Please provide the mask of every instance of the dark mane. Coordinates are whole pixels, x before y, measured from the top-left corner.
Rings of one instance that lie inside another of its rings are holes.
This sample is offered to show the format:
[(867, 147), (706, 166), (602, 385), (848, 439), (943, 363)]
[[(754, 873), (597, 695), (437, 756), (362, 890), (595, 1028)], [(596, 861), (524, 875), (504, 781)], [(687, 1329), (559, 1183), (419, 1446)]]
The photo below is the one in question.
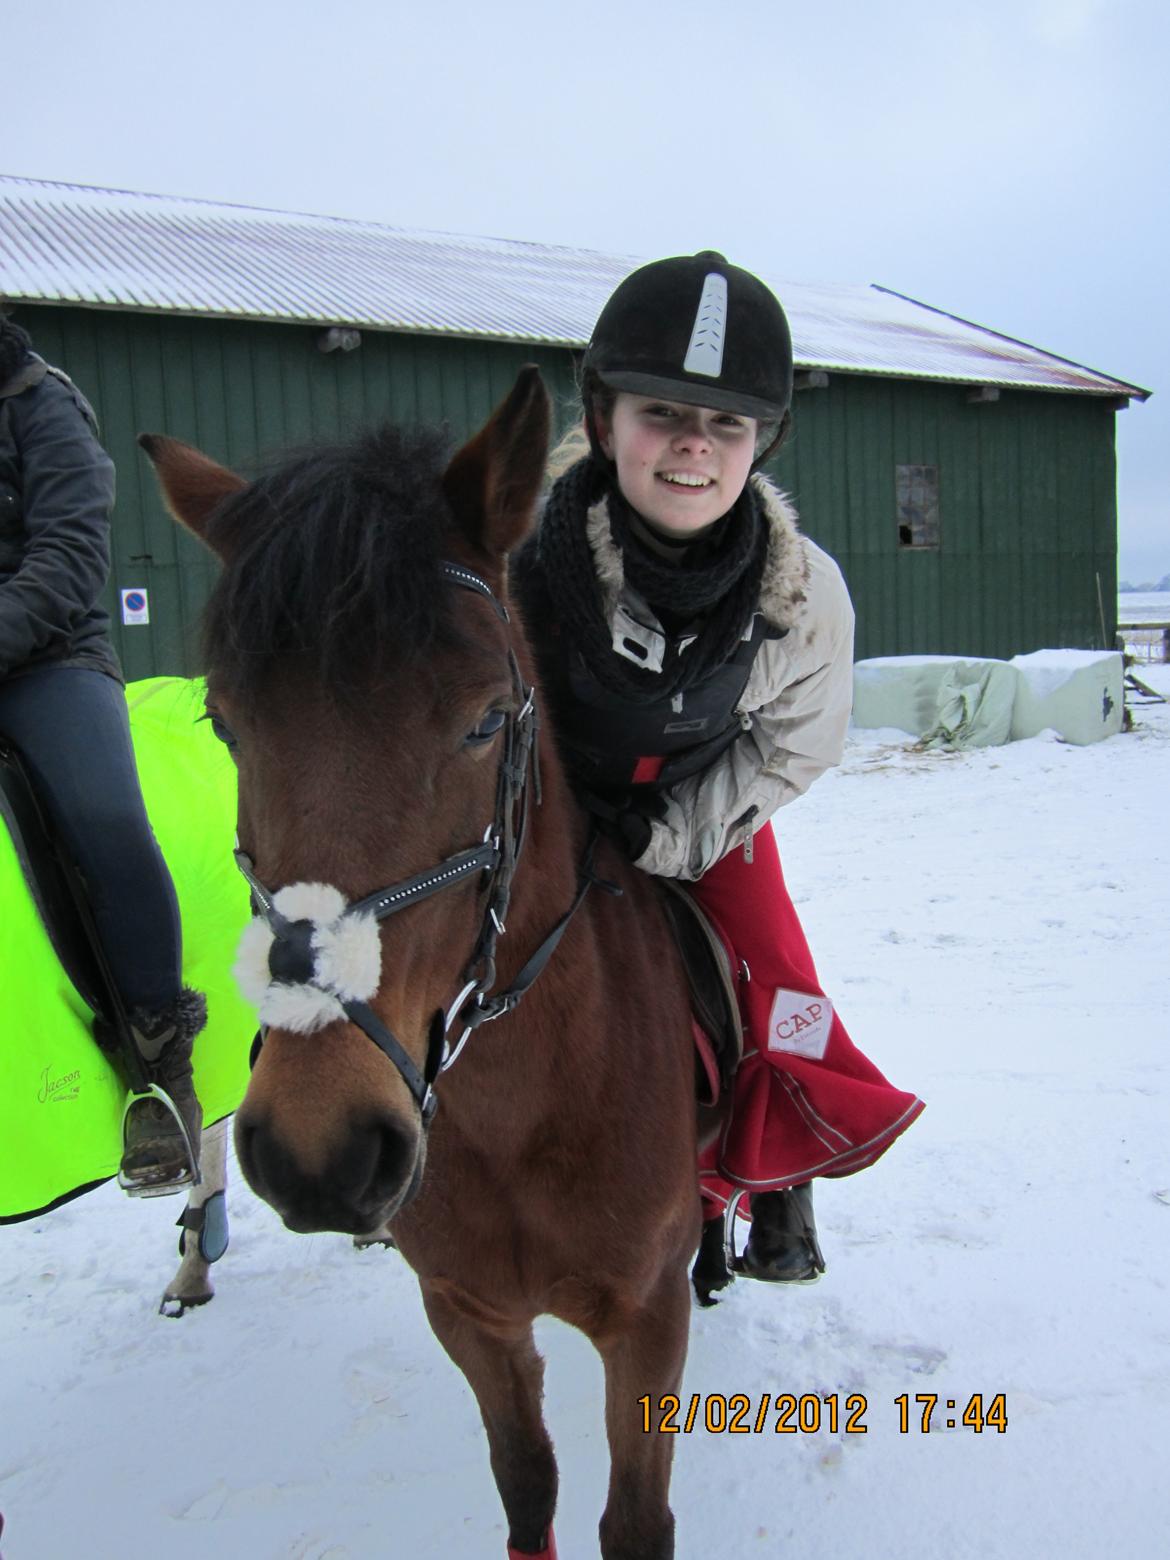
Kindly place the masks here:
[(273, 669), (294, 657), (311, 671), (329, 696), (346, 700), (368, 688), (389, 656), (419, 655), (453, 631), (449, 592), (440, 585), (438, 569), (451, 519), (440, 485), (447, 442), (434, 431), (406, 431), (389, 425), (344, 444), (310, 448), (288, 459), (226, 503), (210, 523), (208, 540), (218, 548), (223, 541), (230, 556), (208, 602), (203, 628), (205, 663), (210, 673), (230, 685), (244, 700), (257, 697)]

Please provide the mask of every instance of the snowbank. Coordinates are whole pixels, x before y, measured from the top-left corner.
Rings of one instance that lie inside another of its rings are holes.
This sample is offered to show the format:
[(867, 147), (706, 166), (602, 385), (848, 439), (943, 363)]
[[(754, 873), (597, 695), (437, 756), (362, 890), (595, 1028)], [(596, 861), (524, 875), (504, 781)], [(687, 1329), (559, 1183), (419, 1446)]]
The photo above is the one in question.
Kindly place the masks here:
[(1065, 740), (1082, 746), (1121, 732), (1124, 712), (1123, 697), (1124, 668), (1121, 653), (1048, 649), (1014, 657), (1010, 663), (1018, 677), (1011, 727), (1012, 740), (1035, 736), (1047, 728), (1057, 731)]
[(879, 657), (855, 663), (852, 725), (859, 730), (895, 728), (918, 738), (923, 744), (962, 748), (992, 746), (1052, 731), (1068, 742), (1084, 745), (1118, 733), (1123, 725), (1123, 665), (1120, 653), (1064, 649), (1037, 651), (1005, 662), (992, 659), (943, 656)]
[(960, 747), (976, 747), (1001, 744), (1009, 739), (1017, 679), (1008, 664), (991, 659), (939, 656), (869, 658), (854, 664), (853, 724), (860, 728), (897, 728), (919, 738)]

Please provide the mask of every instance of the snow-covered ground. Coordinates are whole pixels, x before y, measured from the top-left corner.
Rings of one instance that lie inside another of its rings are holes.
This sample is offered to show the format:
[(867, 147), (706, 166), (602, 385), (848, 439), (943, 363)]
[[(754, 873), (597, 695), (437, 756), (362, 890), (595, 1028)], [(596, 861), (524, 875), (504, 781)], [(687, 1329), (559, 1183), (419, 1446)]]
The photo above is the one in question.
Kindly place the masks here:
[(1124, 592), (1118, 596), (1118, 618), (1120, 623), (1143, 621), (1163, 621), (1170, 617), (1170, 592)]
[[(989, 1560), (1164, 1555), (1170, 1520), (1164, 1444), (1170, 1390), (1170, 839), (1170, 705), (1138, 709), (1136, 731), (1084, 749), (1044, 737), (979, 752), (914, 754), (895, 733), (861, 733), (840, 768), (777, 820), (785, 864), (825, 981), (857, 1039), (898, 1084), (926, 1097), (928, 1112), (874, 1169), (817, 1189), (828, 1275), (811, 1289), (777, 1290), (741, 1281), (717, 1310), (695, 1314), (685, 1393), (749, 1397), (788, 1392), (838, 1398), (839, 1426), (812, 1434), (748, 1434), (679, 1434), (673, 1494), (680, 1560), (783, 1554), (806, 1560)], [(399, 1555), (465, 1560), (504, 1555), (505, 1533), (472, 1397), (429, 1333), (409, 1272), (392, 1252), (355, 1253), (343, 1236), (294, 1237), (235, 1179), (232, 1240), (213, 1305), (175, 1322), (154, 1313), (172, 1264), (176, 1200), (132, 1205), (109, 1186), (43, 1219), (0, 1230), (0, 1499), (8, 1560), (378, 1560)], [(594, 1556), (606, 1475), (599, 1366), (586, 1343), (563, 1327), (545, 1323), (549, 1416), (563, 1472), (557, 1531), (563, 1560)], [(975, 1396), (1006, 1395), (1007, 1432), (944, 1427)], [(845, 1398), (865, 1397), (864, 1433), (845, 1433)], [(918, 1429), (918, 1393), (941, 1399), (929, 1435)], [(898, 1395), (911, 1397), (910, 1431), (899, 1430)], [(1147, 673), (1170, 692), (1170, 667)]]

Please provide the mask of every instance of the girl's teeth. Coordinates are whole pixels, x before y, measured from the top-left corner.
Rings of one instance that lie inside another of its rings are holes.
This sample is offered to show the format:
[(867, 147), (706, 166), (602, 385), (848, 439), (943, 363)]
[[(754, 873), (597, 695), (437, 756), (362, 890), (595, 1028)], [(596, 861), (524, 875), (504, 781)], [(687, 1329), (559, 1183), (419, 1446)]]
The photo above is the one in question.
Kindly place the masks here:
[(710, 485), (710, 480), (702, 477), (669, 473), (663, 475), (663, 480), (678, 485), (693, 487), (705, 487)]

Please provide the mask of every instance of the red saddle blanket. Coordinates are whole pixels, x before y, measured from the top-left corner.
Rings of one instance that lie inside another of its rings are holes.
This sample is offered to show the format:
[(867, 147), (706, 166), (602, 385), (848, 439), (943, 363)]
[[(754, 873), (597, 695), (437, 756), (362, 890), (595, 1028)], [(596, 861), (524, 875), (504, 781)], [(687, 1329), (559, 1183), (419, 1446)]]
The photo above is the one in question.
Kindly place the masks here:
[[(700, 1182), (706, 1218), (721, 1212), (736, 1189), (752, 1192), (779, 1189), (820, 1176), (844, 1177), (875, 1162), (926, 1107), (916, 1095), (897, 1089), (853, 1043), (832, 1002), (820, 986), (804, 933), (787, 890), (772, 829), (768, 826), (756, 834), (752, 863), (736, 848), (689, 889), (732, 954), (732, 968), (742, 971), (737, 993), (744, 1030), (743, 1057), (734, 1075), (728, 1119), (719, 1138), (700, 1154)], [(709, 1070), (715, 1063), (705, 1039), (695, 1038), (702, 1065)]]

